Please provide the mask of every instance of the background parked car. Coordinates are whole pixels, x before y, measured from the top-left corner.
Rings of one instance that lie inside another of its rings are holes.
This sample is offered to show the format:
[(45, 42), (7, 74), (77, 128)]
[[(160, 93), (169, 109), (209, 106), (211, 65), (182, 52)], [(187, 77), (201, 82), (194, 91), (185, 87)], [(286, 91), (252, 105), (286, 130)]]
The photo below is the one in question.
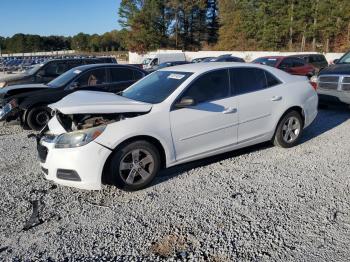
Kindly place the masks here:
[(218, 57), (207, 60), (207, 59), (204, 61), (202, 62), (243, 62), (244, 64), (245, 60), (244, 59), (230, 55), (231, 54), (226, 54), (224, 55), (218, 56)]
[(300, 75), (310, 77), (314, 75), (316, 70), (314, 66), (308, 64), (303, 60), (299, 58), (295, 57), (287, 56), (286, 57), (282, 56), (268, 56), (266, 57), (261, 57), (254, 60), (251, 62), (254, 63), (261, 64), (271, 66), (277, 68), (294, 75)]
[[(41, 83), (47, 83), (49, 82), (70, 69), (81, 65), (88, 64), (95, 64), (104, 62), (107, 58), (96, 58), (64, 59), (60, 59), (50, 60), (42, 64), (38, 64), (32, 67), (26, 71), (22, 73), (1, 78), (0, 79), (0, 87), (20, 84)], [(112, 62), (112, 60), (106, 60), (108, 61)]]
[[(3, 108), (0, 112), (0, 120), (10, 121), (19, 119), (23, 127), (35, 130), (39, 130), (44, 127), (50, 118), (51, 114), (50, 110), (46, 105), (56, 102), (69, 94), (78, 90), (88, 90), (117, 93), (128, 87), (147, 74), (144, 70), (132, 66), (112, 64), (96, 64), (94, 65), (85, 65), (74, 68), (68, 71), (46, 85), (42, 84), (37, 86), (37, 91), (33, 91), (35, 87), (32, 85), (22, 85), (6, 87), (0, 90), (0, 95), (2, 99)], [(27, 89), (32, 90), (27, 93)]]
[(293, 55), (289, 57), (296, 57), (304, 60), (305, 62), (314, 66), (316, 70), (316, 74), (317, 73), (324, 68), (328, 67), (328, 63), (324, 55), (320, 54), (301, 54), (299, 55)]
[(318, 91), (320, 102), (320, 104), (324, 104), (343, 103), (350, 105), (350, 52), (348, 52), (339, 59), (336, 59), (333, 64), (325, 68), (319, 72), (317, 80)]
[(208, 60), (215, 58), (213, 57), (199, 57), (201, 58), (196, 58), (192, 59), (191, 63), (199, 63), (207, 59), (210, 59)]
[(160, 69), (164, 68), (178, 65), (186, 64), (189, 62), (183, 61), (172, 61), (168, 62), (162, 63), (157, 66), (153, 67), (154, 68), (150, 70), (146, 70), (149, 72), (153, 72)]

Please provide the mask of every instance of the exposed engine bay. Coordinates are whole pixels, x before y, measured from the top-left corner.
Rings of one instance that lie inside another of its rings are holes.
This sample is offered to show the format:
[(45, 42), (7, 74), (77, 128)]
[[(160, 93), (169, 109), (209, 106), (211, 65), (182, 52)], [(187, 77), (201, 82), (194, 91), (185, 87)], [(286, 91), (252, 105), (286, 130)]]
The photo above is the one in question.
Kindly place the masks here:
[(58, 111), (54, 112), (57, 119), (64, 129), (68, 132), (96, 127), (102, 125), (106, 125), (115, 122), (121, 121), (126, 119), (131, 118), (145, 114), (149, 113), (147, 112), (138, 113), (134, 112), (130, 113), (98, 114), (79, 114), (65, 115)]

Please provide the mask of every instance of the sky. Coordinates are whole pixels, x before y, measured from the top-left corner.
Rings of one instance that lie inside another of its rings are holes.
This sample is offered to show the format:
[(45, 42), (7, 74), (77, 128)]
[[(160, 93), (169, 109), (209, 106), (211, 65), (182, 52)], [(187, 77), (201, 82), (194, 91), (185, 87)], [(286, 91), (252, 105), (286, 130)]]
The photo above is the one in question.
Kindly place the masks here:
[(121, 0), (0, 0), (0, 36), (8, 37), (17, 33), (36, 34), (44, 36), (51, 35), (59, 35), (70, 36), (82, 32), (90, 34), (96, 33), (101, 34), (116, 29), (120, 29), (118, 22), (118, 10)]

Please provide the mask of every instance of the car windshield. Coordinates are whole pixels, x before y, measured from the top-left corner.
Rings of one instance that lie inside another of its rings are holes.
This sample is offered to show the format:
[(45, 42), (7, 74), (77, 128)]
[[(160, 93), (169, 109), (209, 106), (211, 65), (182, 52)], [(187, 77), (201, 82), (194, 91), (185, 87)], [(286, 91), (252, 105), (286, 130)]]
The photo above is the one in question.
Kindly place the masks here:
[(339, 64), (342, 63), (350, 63), (350, 52), (346, 53), (343, 57), (341, 57), (337, 63)]
[(253, 63), (257, 63), (270, 66), (273, 67), (275, 67), (277, 63), (278, 59), (276, 58), (257, 58), (259, 59), (255, 59), (253, 62)]
[(183, 83), (193, 73), (185, 72), (161, 71), (157, 71), (139, 81), (124, 91), (120, 93), (121, 96), (138, 101), (155, 104), (163, 101)]
[(30, 75), (34, 74), (39, 71), (39, 69), (44, 65), (42, 64), (38, 64), (33, 66), (32, 66), (27, 70), (24, 72), (29, 75)]
[(70, 82), (70, 81), (83, 71), (74, 68), (64, 73), (53, 80), (47, 84), (50, 87), (55, 88), (64, 86)]
[(149, 64), (152, 60), (152, 58), (148, 58), (146, 59), (141, 63), (144, 65), (145, 65)]

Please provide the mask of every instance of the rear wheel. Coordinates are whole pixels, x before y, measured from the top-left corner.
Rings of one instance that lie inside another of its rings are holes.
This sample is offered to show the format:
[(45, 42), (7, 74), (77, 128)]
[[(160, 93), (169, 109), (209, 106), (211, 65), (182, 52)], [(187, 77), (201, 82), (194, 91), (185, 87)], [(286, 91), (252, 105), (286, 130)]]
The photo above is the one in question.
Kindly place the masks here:
[(294, 146), (298, 143), (302, 133), (303, 129), (303, 121), (301, 116), (299, 112), (295, 111), (290, 111), (281, 119), (277, 127), (273, 141), (275, 145), (284, 148), (289, 148)]
[(148, 186), (157, 174), (160, 168), (160, 155), (158, 149), (152, 144), (143, 140), (132, 142), (123, 146), (117, 150), (111, 160), (110, 169), (110, 181), (119, 188), (132, 191), (141, 189)]
[(51, 111), (48, 107), (44, 106), (39, 106), (31, 109), (30, 110), (27, 115), (26, 122), (26, 123), (30, 129), (37, 131), (39, 131), (47, 124), (51, 117)]

